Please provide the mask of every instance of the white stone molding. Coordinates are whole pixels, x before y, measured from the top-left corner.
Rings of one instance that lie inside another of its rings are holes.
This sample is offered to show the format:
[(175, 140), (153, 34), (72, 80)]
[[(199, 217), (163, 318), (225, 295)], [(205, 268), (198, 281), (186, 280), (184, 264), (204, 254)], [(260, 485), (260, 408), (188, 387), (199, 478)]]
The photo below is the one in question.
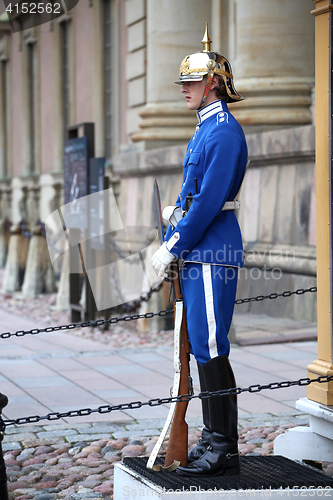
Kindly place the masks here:
[(306, 398), (297, 399), (295, 406), (296, 408), (309, 414), (310, 420), (310, 427), (297, 427), (286, 430), (285, 434), (279, 435), (274, 442), (274, 454), (281, 455), (294, 460), (305, 460), (324, 461), (333, 462), (333, 406), (326, 406)]

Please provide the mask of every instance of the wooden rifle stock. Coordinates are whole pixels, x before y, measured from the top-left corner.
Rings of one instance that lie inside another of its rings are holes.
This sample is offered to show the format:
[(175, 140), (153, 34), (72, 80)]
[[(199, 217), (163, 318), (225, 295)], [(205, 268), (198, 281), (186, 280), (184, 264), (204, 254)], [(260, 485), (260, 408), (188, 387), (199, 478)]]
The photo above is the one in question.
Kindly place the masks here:
[[(164, 467), (168, 467), (176, 460), (183, 466), (187, 466), (188, 440), (188, 425), (185, 419), (188, 404), (188, 400), (183, 402), (177, 402), (172, 424), (170, 434), (164, 465)], [(183, 314), (181, 328), (180, 357), (181, 368), (180, 377), (180, 382), (178, 395), (189, 394), (190, 390), (189, 356), (190, 350), (189, 346), (187, 328), (185, 314), (185, 309), (183, 309)], [(174, 287), (175, 301), (183, 299), (180, 288), (179, 268), (177, 262), (171, 263), (171, 274), (173, 279)]]

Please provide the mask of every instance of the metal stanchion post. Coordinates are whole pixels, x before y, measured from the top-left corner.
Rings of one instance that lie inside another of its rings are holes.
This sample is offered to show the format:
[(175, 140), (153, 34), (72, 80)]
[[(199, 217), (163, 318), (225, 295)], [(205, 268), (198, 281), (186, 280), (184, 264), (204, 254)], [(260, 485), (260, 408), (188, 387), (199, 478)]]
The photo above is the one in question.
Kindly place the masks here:
[(3, 434), (2, 434), (5, 430), (5, 425), (2, 418), (2, 411), (4, 407), (8, 404), (8, 399), (6, 395), (0, 393), (0, 496), (1, 500), (9, 500), (8, 494), (7, 483), (6, 471), (5, 464), (3, 456), (2, 447), (1, 443), (3, 439)]

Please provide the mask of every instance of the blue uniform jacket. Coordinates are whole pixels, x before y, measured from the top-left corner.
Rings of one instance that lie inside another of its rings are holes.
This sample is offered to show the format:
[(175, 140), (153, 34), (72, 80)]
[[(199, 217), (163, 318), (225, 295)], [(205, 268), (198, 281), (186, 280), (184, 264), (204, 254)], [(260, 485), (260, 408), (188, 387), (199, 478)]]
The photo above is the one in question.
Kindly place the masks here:
[[(234, 200), (239, 190), (244, 174), (247, 162), (247, 147), (243, 130), (237, 121), (228, 110), (227, 104), (223, 101), (215, 101), (197, 112), (199, 120), (195, 133), (189, 143), (183, 165), (183, 182), (181, 191), (176, 202), (176, 206), (186, 209), (186, 198), (190, 192), (194, 196), (192, 205), (185, 217), (179, 221), (174, 230), (170, 224), (166, 234), (167, 248), (176, 257), (182, 259), (186, 262), (194, 262), (243, 267), (243, 249), (240, 229), (234, 210), (221, 212), (225, 202)], [(198, 191), (195, 195), (195, 177), (197, 181)]]

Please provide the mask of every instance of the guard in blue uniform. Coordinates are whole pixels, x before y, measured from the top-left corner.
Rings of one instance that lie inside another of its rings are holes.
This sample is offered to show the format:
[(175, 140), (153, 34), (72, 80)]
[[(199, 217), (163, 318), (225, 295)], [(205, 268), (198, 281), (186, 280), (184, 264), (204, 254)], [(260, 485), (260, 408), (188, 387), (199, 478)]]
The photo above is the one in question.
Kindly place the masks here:
[[(181, 259), (181, 286), (184, 300), (191, 352), (197, 359), (201, 391), (214, 391), (235, 387), (235, 380), (228, 358), (230, 345), (228, 338), (233, 312), (236, 293), (238, 270), (243, 264), (242, 238), (235, 211), (240, 206), (237, 197), (244, 175), (247, 162), (247, 149), (245, 137), (241, 126), (228, 110), (227, 102), (235, 102), (243, 99), (235, 89), (230, 65), (226, 58), (210, 50), (210, 41), (207, 28), (203, 41), (204, 50), (186, 57), (181, 63), (179, 81), (189, 109), (197, 110), (198, 122), (195, 132), (189, 143), (183, 165), (183, 183), (175, 206), (164, 209), (163, 215), (170, 223), (166, 233), (165, 242), (153, 256), (152, 263), (156, 273), (162, 278), (167, 276), (168, 266), (175, 259)], [(188, 456), (189, 466), (176, 469), (178, 473), (186, 475), (204, 475), (239, 474), (237, 419), (237, 403), (235, 395), (202, 399), (204, 427), (201, 438), (195, 448), (190, 451)]]

